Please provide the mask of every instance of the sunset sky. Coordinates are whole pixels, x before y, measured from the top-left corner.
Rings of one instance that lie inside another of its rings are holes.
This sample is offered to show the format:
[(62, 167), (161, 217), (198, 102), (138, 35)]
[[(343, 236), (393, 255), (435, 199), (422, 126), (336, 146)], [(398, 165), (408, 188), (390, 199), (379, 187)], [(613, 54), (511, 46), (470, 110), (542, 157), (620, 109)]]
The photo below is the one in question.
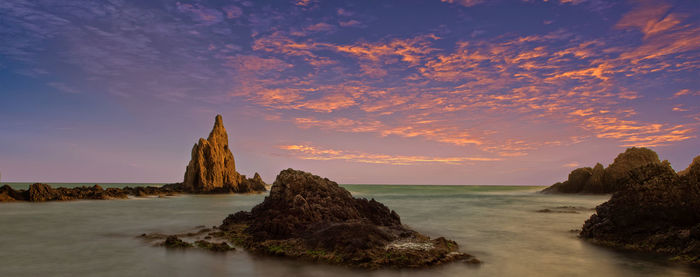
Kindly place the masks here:
[(513, 184), (546, 185), (564, 179), (572, 168), (610, 162), (628, 146), (649, 146), (680, 171), (700, 152), (700, 1), (606, 1), (598, 0), (524, 1), (436, 0), (414, 1), (274, 1), (4, 0), (0, 2), (0, 171), (4, 182), (181, 182), (193, 143), (210, 132), (216, 114), (222, 114), (239, 172), (250, 175), (257, 171), (270, 183), (283, 168), (301, 169), (344, 183), (439, 184)]

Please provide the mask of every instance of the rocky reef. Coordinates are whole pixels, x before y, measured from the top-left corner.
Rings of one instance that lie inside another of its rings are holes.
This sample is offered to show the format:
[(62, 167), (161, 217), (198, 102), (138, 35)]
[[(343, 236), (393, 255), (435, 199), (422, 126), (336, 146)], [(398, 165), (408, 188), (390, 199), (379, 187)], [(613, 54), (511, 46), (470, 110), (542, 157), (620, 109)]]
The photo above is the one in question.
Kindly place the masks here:
[(228, 146), (228, 136), (224, 127), (221, 115), (216, 115), (214, 126), (207, 140), (201, 138), (192, 150), (192, 158), (187, 167), (183, 183), (168, 184), (160, 187), (148, 186), (113, 188), (104, 189), (97, 185), (89, 187), (63, 188), (65, 187), (53, 188), (46, 184), (37, 183), (32, 185), (26, 190), (15, 190), (7, 185), (0, 188), (0, 202), (28, 201), (35, 202), (87, 199), (99, 200), (127, 198), (128, 195), (139, 196), (149, 196), (153, 195), (166, 196), (182, 193), (233, 193), (262, 192), (267, 190), (267, 186), (258, 173), (252, 178), (248, 178), (244, 175), (239, 174), (235, 169), (234, 157)]
[(629, 170), (624, 176), (628, 183), (612, 195), (611, 199), (596, 208), (596, 213), (586, 221), (580, 233), (580, 237), (597, 244), (637, 251), (654, 252), (671, 256), (673, 260), (691, 263), (700, 265), (700, 156), (698, 156), (688, 168), (678, 174), (666, 163), (652, 163)]
[(203, 240), (199, 238), (199, 245), (207, 245), (208, 240), (225, 240), (257, 254), (280, 256), (312, 261), (370, 269), (390, 267), (395, 268), (416, 268), (433, 266), (458, 261), (469, 263), (480, 263), (473, 256), (458, 251), (458, 243), (441, 237), (432, 239), (403, 225), (398, 214), (377, 201), (355, 198), (346, 190), (333, 181), (301, 171), (286, 169), (278, 175), (266, 199), (250, 211), (242, 211), (228, 216), (219, 227), (207, 234)]
[(62, 188), (53, 188), (47, 184), (35, 183), (30, 186), (28, 190), (15, 190), (8, 185), (0, 186), (0, 202), (29, 201), (33, 202), (56, 201), (60, 201), (84, 199), (102, 200), (107, 199), (117, 199), (128, 198), (123, 189), (112, 188), (104, 189), (98, 185), (90, 187)]
[(55, 189), (49, 185), (40, 183), (35, 183), (25, 190), (16, 190), (8, 185), (0, 186), (0, 202), (7, 202), (24, 201), (35, 202), (58, 201), (83, 200), (98, 200), (121, 199), (128, 198), (129, 195), (134, 196), (170, 196), (179, 193), (184, 193), (179, 189), (179, 184), (169, 184), (159, 187), (147, 186), (149, 187), (136, 187), (110, 188), (104, 189), (100, 186), (96, 185), (89, 187), (85, 186), (70, 188), (60, 187)]
[(600, 194), (611, 193), (622, 190), (630, 180), (630, 173), (636, 169), (651, 164), (656, 164), (669, 163), (660, 161), (657, 153), (647, 148), (640, 148), (632, 147), (617, 156), (612, 164), (605, 169), (602, 164), (598, 163), (592, 168), (588, 167), (579, 168), (572, 171), (569, 175), (566, 181), (556, 183), (542, 191), (545, 193), (585, 193)]

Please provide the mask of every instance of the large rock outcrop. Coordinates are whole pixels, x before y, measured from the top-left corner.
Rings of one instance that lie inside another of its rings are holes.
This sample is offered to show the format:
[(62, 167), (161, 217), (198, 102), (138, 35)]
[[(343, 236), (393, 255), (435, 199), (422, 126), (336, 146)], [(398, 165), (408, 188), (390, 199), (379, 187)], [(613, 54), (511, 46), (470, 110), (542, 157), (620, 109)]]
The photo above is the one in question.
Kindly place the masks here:
[(567, 180), (563, 182), (559, 182), (543, 190), (542, 192), (551, 193), (612, 193), (621, 190), (629, 182), (630, 172), (638, 168), (651, 164), (661, 164), (657, 153), (647, 148), (640, 148), (632, 147), (617, 156), (612, 164), (605, 168), (599, 163), (593, 168), (586, 167), (573, 170), (569, 175)]
[(235, 163), (233, 155), (229, 148), (228, 141), (228, 136), (223, 124), (223, 120), (220, 114), (215, 117), (214, 126), (207, 139), (200, 138), (197, 144), (194, 145), (191, 154), (191, 159), (186, 169), (183, 185), (186, 189), (195, 192), (208, 192), (216, 190), (226, 189), (234, 191), (238, 191), (238, 186), (240, 182), (240, 176), (235, 168)]
[(216, 115), (214, 126), (207, 139), (200, 138), (197, 144), (193, 146), (191, 154), (191, 159), (186, 169), (184, 177), (184, 181), (180, 190), (193, 193), (218, 193), (235, 192), (240, 193), (258, 191), (266, 191), (265, 184), (257, 173), (253, 179), (247, 179), (236, 171), (234, 157), (229, 147), (228, 140), (228, 136), (223, 124), (223, 120), (221, 115)]
[(620, 191), (614, 193), (610, 200), (597, 207), (594, 215), (586, 221), (580, 234), (581, 237), (595, 243), (624, 249), (653, 252), (671, 255), (676, 260), (700, 264), (700, 161), (698, 157), (682, 176), (677, 175), (668, 163), (651, 163), (631, 170), (625, 176), (627, 182)]
[[(228, 216), (217, 230), (205, 236), (214, 241), (224, 239), (233, 244), (238, 245), (254, 253), (287, 257), (320, 262), (372, 269), (384, 267), (426, 267), (460, 260), (469, 263), (479, 263), (470, 255), (459, 252), (457, 244), (442, 237), (433, 239), (412, 230), (402, 224), (398, 214), (377, 201), (355, 198), (346, 190), (334, 182), (305, 172), (288, 169), (279, 174), (264, 201), (249, 212), (243, 211)], [(184, 234), (183, 238), (201, 239), (200, 237)]]

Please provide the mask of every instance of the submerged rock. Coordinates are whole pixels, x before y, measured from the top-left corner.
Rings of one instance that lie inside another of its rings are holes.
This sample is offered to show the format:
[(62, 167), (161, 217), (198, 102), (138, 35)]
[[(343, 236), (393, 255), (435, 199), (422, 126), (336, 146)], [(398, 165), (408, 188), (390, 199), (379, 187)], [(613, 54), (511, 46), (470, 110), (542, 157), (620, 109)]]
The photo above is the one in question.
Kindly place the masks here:
[(651, 164), (661, 164), (658, 155), (653, 151), (649, 149), (632, 147), (617, 156), (612, 164), (605, 168), (598, 162), (594, 168), (586, 167), (573, 170), (569, 175), (567, 180), (563, 182), (559, 182), (541, 191), (549, 193), (612, 193), (623, 189), (629, 181), (629, 175), (632, 170)]
[(700, 163), (694, 162), (683, 175), (679, 176), (667, 163), (651, 163), (631, 170), (625, 176), (628, 183), (619, 191), (613, 194), (610, 200), (597, 207), (596, 212), (584, 223), (580, 236), (592, 242), (613, 247), (642, 251), (655, 252), (670, 255), (676, 260), (700, 264), (700, 184), (698, 176), (700, 176)]
[(192, 244), (184, 241), (178, 238), (177, 236), (171, 235), (166, 238), (162, 245), (168, 248), (189, 248), (193, 246)]
[(200, 248), (209, 250), (215, 252), (224, 252), (231, 251), (235, 250), (235, 249), (225, 242), (218, 242), (220, 243), (211, 242), (204, 240), (199, 240), (195, 242), (195, 245)]
[(398, 214), (377, 201), (355, 198), (346, 190), (334, 182), (305, 172), (288, 169), (279, 173), (266, 199), (249, 212), (238, 212), (227, 217), (219, 228), (229, 240), (255, 253), (291, 257), (308, 260), (366, 268), (395, 267), (423, 267), (441, 264), (458, 260), (479, 262), (470, 255), (459, 252), (455, 242), (441, 237), (433, 240), (402, 225)]

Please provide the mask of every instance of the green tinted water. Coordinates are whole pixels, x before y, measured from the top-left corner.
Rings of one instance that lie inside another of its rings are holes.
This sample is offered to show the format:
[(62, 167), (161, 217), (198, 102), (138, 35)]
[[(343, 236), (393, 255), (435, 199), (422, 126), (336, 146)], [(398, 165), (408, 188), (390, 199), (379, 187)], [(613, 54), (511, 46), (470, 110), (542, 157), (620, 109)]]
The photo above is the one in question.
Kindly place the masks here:
[(579, 228), (592, 211), (584, 210), (577, 214), (537, 213), (536, 210), (561, 206), (577, 206), (592, 208), (607, 200), (609, 196), (561, 195), (545, 195), (534, 193), (540, 188), (526, 187), (461, 186), (391, 186), (345, 185), (357, 197), (375, 198), (398, 212), (404, 223), (419, 231), (432, 236), (444, 236), (457, 241), (463, 250), (476, 256), (484, 262), (479, 266), (455, 264), (428, 270), (385, 270), (368, 273), (330, 266), (302, 263), (284, 259), (251, 256), (240, 250), (226, 254), (216, 254), (198, 250), (176, 251), (151, 246), (135, 237), (142, 233), (155, 232), (186, 232), (198, 225), (217, 225), (230, 213), (248, 209), (262, 201), (265, 195), (188, 195), (166, 198), (146, 198), (122, 200), (0, 204), (0, 276), (348, 276), (360, 274), (371, 276), (698, 276), (700, 271), (685, 266), (668, 263), (662, 258), (616, 251), (591, 245), (578, 239), (570, 230)]

